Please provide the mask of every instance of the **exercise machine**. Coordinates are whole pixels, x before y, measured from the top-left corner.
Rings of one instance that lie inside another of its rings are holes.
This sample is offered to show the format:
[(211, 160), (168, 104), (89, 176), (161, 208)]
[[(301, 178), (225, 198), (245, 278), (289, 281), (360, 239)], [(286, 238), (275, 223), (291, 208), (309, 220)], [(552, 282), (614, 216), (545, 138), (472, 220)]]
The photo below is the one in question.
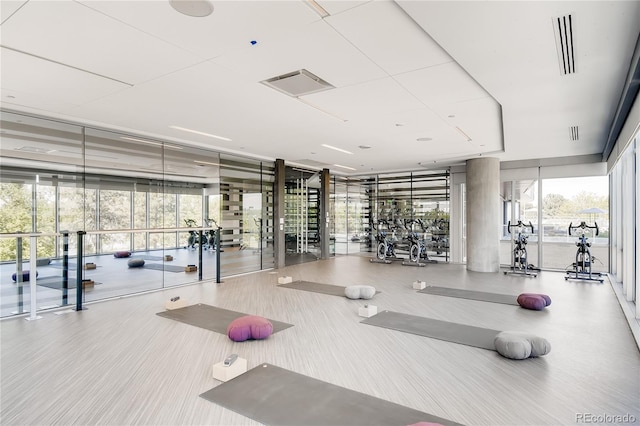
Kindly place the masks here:
[[(371, 262), (380, 263), (391, 263), (391, 260), (396, 258), (395, 248), (396, 242), (392, 231), (392, 236), (388, 236), (388, 231), (391, 230), (388, 220), (383, 219), (379, 219), (376, 236), (377, 249), (375, 258), (370, 259)], [(386, 230), (382, 229), (381, 225), (385, 225)]]
[(599, 235), (599, 229), (596, 221), (594, 226), (587, 225), (583, 220), (578, 226), (574, 226), (570, 223), (568, 230), (569, 235), (572, 236), (572, 230), (581, 229), (581, 233), (576, 243), (577, 249), (575, 258), (575, 262), (570, 266), (574, 269), (566, 271), (565, 281), (571, 279), (597, 281), (603, 283), (602, 273), (592, 272), (592, 264), (595, 259), (591, 254), (590, 250), (591, 244), (585, 234), (587, 229), (595, 229), (595, 236)]
[(425, 263), (421, 263), (421, 259), (427, 262), (437, 263), (435, 260), (430, 260), (428, 256), (426, 240), (418, 232), (414, 231), (414, 224), (417, 223), (421, 225), (423, 231), (425, 231), (424, 224), (420, 219), (412, 219), (405, 221), (405, 227), (408, 231), (407, 239), (409, 246), (409, 252), (408, 261), (404, 261), (402, 264), (406, 266), (425, 266)]
[(530, 221), (528, 225), (524, 224), (519, 220), (517, 224), (513, 225), (512, 226), (509, 220), (507, 231), (512, 235), (511, 228), (517, 228), (517, 235), (514, 240), (515, 244), (513, 251), (512, 264), (509, 271), (505, 271), (504, 274), (518, 274), (527, 276), (536, 277), (538, 273), (530, 272), (533, 268), (528, 264), (527, 247), (528, 237), (524, 232), (527, 228), (531, 228), (531, 234), (534, 234), (534, 227)]
[(203, 246), (204, 250), (215, 251), (217, 246), (217, 238), (216, 236), (217, 232), (220, 228), (217, 223), (215, 219), (206, 218), (205, 220), (207, 227), (216, 229), (210, 229), (205, 232), (203, 236), (204, 242)]
[[(200, 243), (199, 238), (198, 232), (194, 230), (188, 230), (189, 234), (187, 246), (185, 248), (195, 249), (198, 244)], [(187, 227), (192, 228), (198, 227), (197, 223), (192, 219), (184, 219), (185, 223)]]

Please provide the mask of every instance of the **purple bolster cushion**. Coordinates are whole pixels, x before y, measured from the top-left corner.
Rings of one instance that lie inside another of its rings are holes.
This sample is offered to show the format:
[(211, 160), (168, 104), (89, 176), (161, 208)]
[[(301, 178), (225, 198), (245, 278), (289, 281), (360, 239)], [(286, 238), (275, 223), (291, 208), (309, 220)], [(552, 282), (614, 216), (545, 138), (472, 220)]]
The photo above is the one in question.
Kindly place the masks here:
[[(30, 271), (28, 270), (24, 270), (21, 272), (22, 278), (22, 282), (25, 282), (30, 281)], [(17, 273), (13, 273), (12, 276), (12, 280), (15, 282), (17, 282)], [(38, 276), (38, 272), (36, 270), (36, 277)]]
[(518, 296), (517, 301), (520, 306), (527, 309), (536, 310), (541, 310), (552, 303), (549, 296), (541, 294), (527, 293), (523, 293)]
[(230, 339), (234, 341), (239, 342), (251, 339), (265, 339), (271, 335), (273, 331), (273, 326), (271, 322), (263, 317), (258, 316), (246, 315), (238, 318), (232, 321), (227, 328), (227, 334)]
[(114, 253), (114, 257), (117, 258), (126, 258), (130, 256), (131, 256), (131, 252), (127, 251), (117, 251)]

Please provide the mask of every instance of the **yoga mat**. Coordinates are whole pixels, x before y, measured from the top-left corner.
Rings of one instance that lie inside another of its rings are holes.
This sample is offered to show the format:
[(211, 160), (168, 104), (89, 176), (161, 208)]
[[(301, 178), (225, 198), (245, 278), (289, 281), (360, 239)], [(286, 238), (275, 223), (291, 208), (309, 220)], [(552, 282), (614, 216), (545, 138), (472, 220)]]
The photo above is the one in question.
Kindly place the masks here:
[(135, 257), (143, 258), (144, 260), (155, 261), (161, 261), (164, 259), (163, 256), (145, 255), (136, 255)]
[(185, 266), (181, 266), (168, 264), (164, 263), (145, 263), (143, 266), (144, 269), (148, 269), (157, 270), (176, 273), (181, 272), (185, 272)]
[[(224, 309), (204, 304), (197, 304), (182, 308), (164, 311), (157, 313), (160, 316), (223, 334), (227, 335), (227, 328), (231, 321), (242, 316), (249, 315), (243, 313)], [(273, 326), (273, 334), (293, 326), (292, 324), (277, 321), (269, 319)]]
[(422, 293), (443, 296), (496, 303), (514, 305), (518, 306), (517, 299), (518, 295), (513, 295), (493, 293), (462, 289), (451, 288), (432, 286), (427, 286), (427, 287), (418, 291), (418, 293)]
[[(36, 284), (42, 286), (53, 289), (62, 290), (62, 276), (52, 276), (50, 277), (37, 278)], [(68, 289), (76, 289), (76, 282), (75, 278), (68, 277)], [(94, 282), (95, 286), (102, 283)], [(28, 284), (28, 282), (25, 283)]]
[(457, 425), (457, 423), (375, 397), (322, 381), (269, 364), (262, 364), (200, 395), (202, 398), (263, 424), (270, 425), (322, 426), (335, 425), (409, 425), (420, 421), (438, 423), (445, 425)]
[(362, 323), (432, 338), (495, 351), (494, 338), (500, 331), (444, 321), (423, 317), (389, 311), (383, 311), (360, 322)]
[[(56, 263), (58, 262), (54, 263), (51, 263), (48, 265), (47, 266), (58, 269), (63, 269), (63, 264), (61, 263)], [(69, 268), (69, 270), (75, 270), (77, 265), (76, 264), (75, 262), (69, 262), (68, 266)]]
[[(345, 286), (339, 286), (319, 283), (304, 281), (293, 281), (295, 282), (284, 284), (279, 284), (278, 287), (288, 288), (302, 290), (312, 292), (337, 296), (345, 297)], [(380, 293), (380, 291), (376, 291), (376, 294)]]

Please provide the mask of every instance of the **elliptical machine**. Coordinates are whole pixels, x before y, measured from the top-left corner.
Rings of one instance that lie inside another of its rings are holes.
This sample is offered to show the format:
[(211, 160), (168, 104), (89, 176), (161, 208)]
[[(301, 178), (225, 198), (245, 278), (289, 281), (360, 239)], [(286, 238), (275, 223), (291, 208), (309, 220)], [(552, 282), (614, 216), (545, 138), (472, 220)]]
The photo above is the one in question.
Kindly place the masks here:
[(512, 225), (509, 220), (507, 230), (511, 235), (511, 228), (517, 228), (517, 236), (514, 241), (515, 245), (513, 250), (512, 263), (509, 271), (505, 271), (504, 274), (519, 274), (533, 277), (537, 277), (537, 273), (530, 272), (531, 269), (528, 263), (527, 250), (526, 246), (529, 238), (523, 232), (526, 228), (530, 228), (533, 235), (535, 229), (530, 221), (528, 225), (523, 224), (519, 219), (518, 224)]
[(577, 249), (575, 260), (575, 263), (572, 264), (573, 270), (566, 271), (565, 281), (571, 279), (596, 281), (603, 283), (605, 279), (601, 278), (602, 273), (592, 272), (592, 263), (595, 259), (590, 252), (591, 243), (587, 241), (588, 239), (585, 235), (586, 229), (595, 229), (595, 236), (598, 236), (599, 230), (597, 222), (594, 222), (595, 226), (589, 226), (583, 221), (577, 226), (572, 226), (572, 221), (570, 224), (568, 230), (570, 237), (572, 233), (572, 229), (581, 229), (582, 231), (576, 243)]

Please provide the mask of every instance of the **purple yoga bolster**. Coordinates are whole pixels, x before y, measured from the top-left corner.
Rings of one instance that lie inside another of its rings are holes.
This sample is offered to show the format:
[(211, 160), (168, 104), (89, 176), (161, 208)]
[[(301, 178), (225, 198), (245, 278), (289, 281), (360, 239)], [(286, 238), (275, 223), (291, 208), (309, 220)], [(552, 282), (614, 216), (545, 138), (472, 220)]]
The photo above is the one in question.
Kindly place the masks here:
[(522, 294), (518, 296), (517, 301), (520, 306), (527, 309), (536, 310), (543, 310), (547, 305), (546, 300), (541, 295), (533, 294)]
[(545, 301), (546, 306), (548, 306), (551, 304), (551, 300), (549, 296), (545, 294), (533, 293), (523, 293), (519, 295), (522, 296), (538, 296), (542, 297)]
[(232, 321), (227, 328), (227, 334), (230, 339), (234, 341), (239, 342), (251, 339), (265, 339), (271, 335), (273, 331), (273, 326), (271, 322), (265, 318), (259, 316), (247, 315), (238, 318)]
[[(22, 282), (25, 282), (30, 281), (30, 270), (24, 270), (21, 272), (22, 278)], [(12, 276), (12, 280), (15, 282), (17, 282), (17, 273), (13, 273)], [(38, 276), (38, 272), (36, 270), (36, 277)]]

